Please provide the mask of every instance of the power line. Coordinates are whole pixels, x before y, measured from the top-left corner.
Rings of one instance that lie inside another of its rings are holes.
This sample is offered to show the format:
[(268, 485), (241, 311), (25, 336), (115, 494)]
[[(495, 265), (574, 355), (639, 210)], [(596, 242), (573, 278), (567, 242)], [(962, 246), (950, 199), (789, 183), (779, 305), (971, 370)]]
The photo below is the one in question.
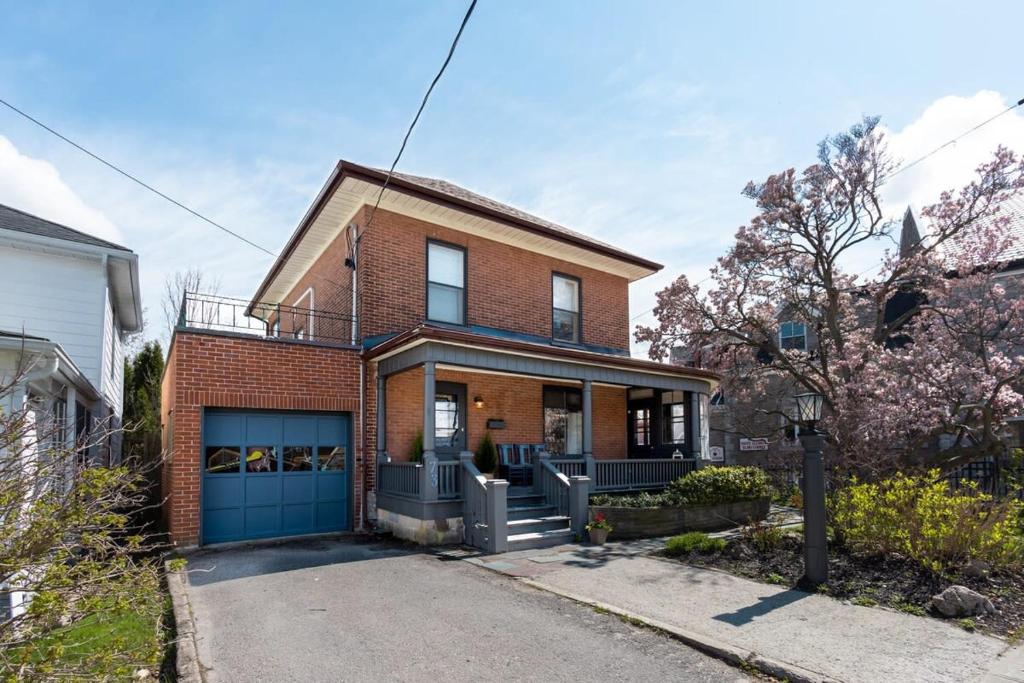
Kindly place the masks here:
[(0, 97), (0, 103), (8, 108), (99, 162), (146, 189), (184, 210), (203, 221), (240, 240), (245, 243), (275, 258), (275, 253), (248, 239), (198, 212), (179, 201), (171, 197), (103, 158), (8, 102)]
[(404, 151), (412, 133), (423, 111), (432, 92), (442, 77), (452, 58), (465, 28), (477, 4), (477, 0), (472, 0), (464, 16), (457, 32), (449, 48), (446, 58), (428, 88), (413, 119), (408, 128), (403, 139), (399, 150), (388, 171), (364, 230), (369, 228), (380, 204), (384, 193), (388, 186), (397, 165)]
[(914, 161), (908, 164), (903, 165), (891, 174), (890, 173), (889, 179), (925, 160), (945, 148), (954, 144), (963, 138), (1004, 115), (1016, 108), (1024, 105), (1024, 98), (1022, 98), (1014, 104), (1008, 107), (1004, 110), (980, 123), (948, 141)]

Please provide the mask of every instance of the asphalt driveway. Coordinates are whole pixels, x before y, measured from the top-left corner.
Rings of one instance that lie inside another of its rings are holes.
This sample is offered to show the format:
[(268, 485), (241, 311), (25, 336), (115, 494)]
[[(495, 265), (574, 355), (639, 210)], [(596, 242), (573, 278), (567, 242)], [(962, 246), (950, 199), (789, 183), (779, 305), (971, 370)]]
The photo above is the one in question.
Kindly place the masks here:
[(208, 681), (464, 681), (474, 680), (585, 681), (619, 680), (747, 680), (741, 672), (652, 631), (639, 628), (564, 599), (523, 586), (509, 578), (486, 572), (457, 560), (396, 545), (343, 540), (310, 540), (200, 552), (189, 557), (189, 594), (196, 622), (198, 655)]

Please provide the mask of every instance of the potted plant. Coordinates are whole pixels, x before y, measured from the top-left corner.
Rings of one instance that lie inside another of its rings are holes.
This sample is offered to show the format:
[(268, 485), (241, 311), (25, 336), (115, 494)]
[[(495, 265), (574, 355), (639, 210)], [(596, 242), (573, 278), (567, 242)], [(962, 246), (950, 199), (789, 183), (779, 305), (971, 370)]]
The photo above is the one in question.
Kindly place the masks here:
[(589, 534), (591, 543), (595, 545), (604, 545), (609, 534), (613, 529), (604, 512), (597, 512), (591, 522), (585, 526)]
[(489, 432), (485, 432), (476, 451), (474, 459), (476, 467), (488, 478), (492, 478), (497, 466), (497, 451)]

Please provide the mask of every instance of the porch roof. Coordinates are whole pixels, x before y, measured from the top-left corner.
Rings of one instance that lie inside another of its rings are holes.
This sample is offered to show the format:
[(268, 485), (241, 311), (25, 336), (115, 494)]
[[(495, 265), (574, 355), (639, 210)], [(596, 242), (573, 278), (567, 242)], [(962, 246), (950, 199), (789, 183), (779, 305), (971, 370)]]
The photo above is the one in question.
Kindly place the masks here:
[(421, 324), (366, 351), (365, 357), (376, 362), (380, 376), (387, 376), (428, 362), (465, 368), (564, 380), (589, 381), (626, 386), (639, 386), (710, 393), (717, 387), (720, 378), (715, 373), (697, 368), (678, 366), (624, 356), (492, 336), (428, 324)]

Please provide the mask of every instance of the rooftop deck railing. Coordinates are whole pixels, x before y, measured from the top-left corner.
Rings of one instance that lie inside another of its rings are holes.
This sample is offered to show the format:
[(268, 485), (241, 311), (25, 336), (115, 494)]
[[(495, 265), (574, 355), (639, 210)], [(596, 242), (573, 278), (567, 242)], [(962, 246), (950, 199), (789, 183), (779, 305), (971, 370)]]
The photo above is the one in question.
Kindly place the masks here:
[(354, 318), (351, 314), (304, 307), (258, 302), (252, 305), (251, 314), (249, 300), (202, 293), (188, 292), (183, 295), (177, 323), (179, 328), (247, 334), (267, 338), (316, 341), (337, 344), (348, 344), (353, 340)]

